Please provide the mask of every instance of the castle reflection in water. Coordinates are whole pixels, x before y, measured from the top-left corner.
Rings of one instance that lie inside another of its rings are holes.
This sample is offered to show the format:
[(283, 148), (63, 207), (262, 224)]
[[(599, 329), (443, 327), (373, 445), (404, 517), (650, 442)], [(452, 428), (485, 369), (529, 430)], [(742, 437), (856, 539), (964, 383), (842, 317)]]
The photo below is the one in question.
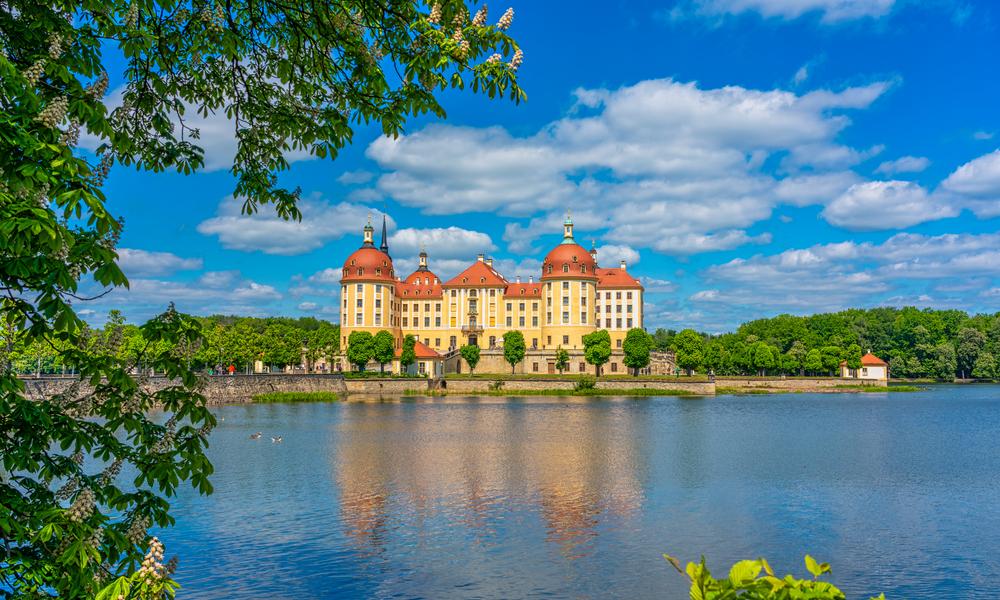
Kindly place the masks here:
[(521, 528), (524, 520), (538, 519), (546, 541), (569, 560), (591, 553), (603, 521), (627, 522), (638, 514), (644, 501), (643, 484), (647, 477), (648, 423), (641, 411), (622, 403), (604, 402), (599, 409), (580, 410), (580, 400), (547, 399), (532, 407), (527, 399), (519, 411), (508, 398), (497, 402), (440, 399), (430, 404), (360, 404), (351, 406), (344, 420), (333, 433), (331, 458), (339, 495), (340, 518), (357, 551), (376, 555), (400, 541), (390, 536), (409, 535), (413, 544), (433, 544), (437, 533), (446, 527), (451, 537), (459, 527), (479, 545), (505, 543), (502, 531), (513, 518)]

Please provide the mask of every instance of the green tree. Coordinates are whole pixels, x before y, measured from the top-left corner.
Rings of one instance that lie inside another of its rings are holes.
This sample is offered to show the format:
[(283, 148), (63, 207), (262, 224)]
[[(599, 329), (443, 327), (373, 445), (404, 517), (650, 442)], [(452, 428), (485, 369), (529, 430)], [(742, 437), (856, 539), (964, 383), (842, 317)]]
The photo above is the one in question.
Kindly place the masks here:
[(526, 352), (526, 344), (523, 334), (519, 331), (508, 331), (503, 336), (503, 353), (505, 361), (511, 364), (512, 374), (517, 363), (524, 359)]
[(767, 371), (774, 369), (777, 365), (778, 358), (774, 348), (765, 342), (759, 341), (752, 346), (751, 351), (753, 366), (761, 376), (765, 375)]
[(862, 365), (861, 363), (862, 351), (861, 347), (857, 344), (851, 344), (844, 352), (842, 360), (846, 361), (846, 366), (850, 369), (860, 369)]
[(795, 373), (799, 371), (801, 367), (801, 364), (794, 354), (790, 352), (788, 352), (781, 355), (779, 359), (781, 373)]
[(391, 363), (395, 355), (395, 340), (392, 334), (386, 330), (380, 330), (374, 336), (372, 342), (372, 357), (380, 366), (380, 372), (384, 374), (384, 364)]
[(807, 373), (817, 374), (823, 370), (823, 357), (821, 351), (815, 348), (807, 352), (803, 366)]
[(950, 342), (942, 342), (935, 347), (931, 363), (932, 367), (931, 375), (936, 378), (942, 380), (951, 380), (955, 378), (957, 369), (957, 360), (955, 348)]
[(569, 366), (569, 353), (559, 345), (555, 352), (555, 367), (561, 375)]
[(350, 363), (354, 365), (358, 371), (364, 371), (366, 366), (373, 356), (374, 350), (374, 338), (371, 333), (364, 331), (354, 331), (348, 336), (347, 359)]
[(791, 346), (787, 353), (791, 359), (788, 363), (789, 365), (793, 363), (799, 365), (793, 368), (801, 372), (804, 367), (806, 356), (808, 351), (804, 343), (799, 340), (795, 340)]
[(416, 338), (412, 335), (406, 335), (403, 340), (400, 360), (401, 372), (406, 373), (409, 367), (415, 363), (416, 359), (415, 348)]
[(972, 376), (981, 379), (995, 379), (998, 374), (996, 361), (992, 353), (988, 352), (980, 352), (972, 370)]
[(641, 328), (632, 328), (626, 334), (622, 347), (624, 356), (623, 361), (626, 367), (632, 370), (633, 374), (637, 376), (640, 369), (644, 368), (650, 364), (650, 355), (654, 339)]
[(468, 365), (471, 373), (474, 373), (474, 370), (480, 359), (480, 349), (478, 345), (472, 344), (461, 346), (459, 353)]
[(823, 364), (822, 368), (826, 375), (830, 375), (834, 374), (838, 371), (843, 351), (839, 346), (828, 345), (820, 348)]
[(963, 327), (958, 332), (955, 348), (956, 352), (957, 369), (960, 375), (963, 379), (974, 371), (974, 366), (979, 355), (984, 350), (986, 343), (986, 335), (977, 329), (969, 327)]
[(590, 364), (595, 366), (597, 376), (600, 375), (601, 367), (609, 361), (612, 351), (610, 334), (605, 330), (599, 330), (583, 336), (584, 352), (585, 360)]
[(691, 329), (685, 329), (678, 333), (673, 340), (673, 346), (675, 353), (675, 359), (678, 367), (685, 370), (689, 376), (691, 372), (701, 366), (704, 360), (704, 355), (705, 343), (703, 337)]

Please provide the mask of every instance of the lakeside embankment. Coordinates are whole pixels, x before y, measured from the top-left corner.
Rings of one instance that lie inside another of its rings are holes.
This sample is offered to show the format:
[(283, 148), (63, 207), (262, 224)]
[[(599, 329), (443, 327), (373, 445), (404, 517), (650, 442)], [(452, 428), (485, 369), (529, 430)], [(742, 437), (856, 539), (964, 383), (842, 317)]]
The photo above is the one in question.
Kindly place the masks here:
[[(577, 395), (584, 396), (629, 395), (636, 396), (681, 395), (710, 396), (720, 394), (821, 393), (839, 393), (877, 391), (912, 391), (919, 388), (911, 386), (894, 386), (887, 388), (886, 382), (856, 382), (839, 378), (781, 378), (737, 377), (717, 378), (714, 382), (703, 376), (684, 377), (608, 375), (581, 384), (581, 376), (540, 374), (536, 376), (500, 374), (449, 377), (434, 380), (409, 377), (345, 377), (339, 374), (251, 374), (205, 377), (201, 391), (212, 405), (248, 403), (259, 397), (271, 394), (330, 394), (330, 398), (345, 398), (353, 395), (364, 396), (395, 397), (421, 395)], [(78, 394), (88, 393), (88, 386), (71, 377), (44, 377), (23, 379), (29, 397), (38, 398), (50, 397), (67, 391), (73, 385), (79, 385)], [(152, 391), (168, 387), (172, 383), (163, 377), (149, 377), (142, 384)], [(293, 401), (285, 397), (279, 401)]]

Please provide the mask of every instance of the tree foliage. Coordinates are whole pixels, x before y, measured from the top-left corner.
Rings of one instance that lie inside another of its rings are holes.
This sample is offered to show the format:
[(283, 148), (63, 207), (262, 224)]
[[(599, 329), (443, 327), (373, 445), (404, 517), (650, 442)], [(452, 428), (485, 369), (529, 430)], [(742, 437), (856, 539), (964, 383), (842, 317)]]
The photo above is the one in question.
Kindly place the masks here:
[[(744, 600), (792, 600), (801, 599), (824, 600), (846, 600), (845, 594), (833, 584), (819, 580), (824, 575), (830, 573), (830, 564), (820, 563), (808, 555), (804, 556), (806, 569), (812, 575), (812, 579), (800, 579), (790, 575), (778, 578), (766, 559), (744, 560), (735, 563), (724, 578), (714, 578), (706, 565), (704, 556), (699, 563), (689, 562), (683, 570), (679, 560), (669, 555), (664, 555), (665, 559), (680, 573), (691, 581), (690, 598), (701, 600), (725, 600), (738, 598)], [(870, 600), (885, 600), (885, 595), (881, 595)]]
[(374, 348), (374, 338), (371, 333), (364, 331), (354, 331), (348, 336), (347, 359), (358, 371), (364, 371), (367, 364), (373, 358)]
[(411, 334), (404, 337), (402, 344), (400, 359), (401, 371), (406, 372), (410, 366), (414, 364), (416, 360), (416, 356), (415, 349), (416, 339), (414, 335)]
[(649, 365), (650, 361), (650, 354), (652, 347), (653, 341), (652, 337), (640, 328), (632, 328), (627, 333), (622, 345), (622, 350), (624, 355), (623, 360), (624, 365), (633, 370), (633, 375), (638, 375), (639, 370)]
[(384, 364), (391, 363), (395, 355), (395, 339), (389, 331), (383, 330), (379, 330), (373, 337), (371, 351), (372, 359), (379, 363), (380, 367), (380, 372), (384, 373)]
[(475, 368), (480, 360), (480, 349), (478, 345), (473, 344), (469, 344), (461, 347), (459, 351), (461, 356), (466, 362), (470, 369), (470, 373), (474, 373)]
[(682, 369), (686, 370), (689, 374), (695, 369), (702, 365), (704, 360), (704, 352), (705, 342), (702, 336), (691, 329), (685, 329), (679, 333), (674, 337), (672, 342), (677, 366)]
[(584, 352), (585, 360), (590, 364), (595, 366), (597, 375), (599, 375), (601, 367), (609, 361), (612, 353), (610, 335), (607, 330), (602, 329), (583, 336)]
[(516, 364), (523, 360), (526, 354), (526, 344), (523, 334), (519, 331), (507, 331), (503, 336), (503, 353), (505, 361), (511, 365), (511, 372), (514, 373), (514, 369)]
[[(114, 589), (127, 598), (169, 593), (167, 570), (156, 570), (157, 585), (132, 585), (146, 540), (143, 524), (168, 525), (167, 501), (180, 481), (190, 481), (205, 492), (211, 467), (202, 452), (212, 420), (196, 390), (195, 363), (289, 361), (304, 341), (282, 329), (274, 339), (252, 327), (212, 328), (203, 333), (199, 322), (170, 309), (128, 340), (92, 340), (72, 304), (129, 284), (115, 260), (122, 224), (108, 209), (101, 187), (114, 163), (149, 171), (194, 172), (206, 162), (190, 114), (225, 113), (237, 145), (231, 160), (235, 196), (247, 214), (270, 202), (283, 219), (299, 218), (298, 190), (282, 187), (277, 175), (288, 168), (289, 152), (332, 158), (351, 140), (356, 126), (374, 123), (387, 135), (398, 136), (411, 117), (427, 113), (445, 116), (437, 96), (449, 87), (522, 101), (515, 73), (524, 56), (506, 33), (513, 12), (488, 25), (484, 9), (472, 17), (469, 2), (442, 0), (431, 7), (412, 1), (337, 0), (333, 2), (280, 1), (126, 0), (7, 0), (0, 4), (0, 301), (5, 346), (0, 377), (0, 444), (8, 477), (0, 481), (1, 564), (12, 595), (96, 596), (96, 583), (121, 575)], [(74, 371), (85, 385), (58, 399), (31, 401), (14, 373), (14, 362)], [(177, 386), (149, 394), (132, 374), (148, 368), (176, 378)], [(128, 462), (137, 467), (141, 492), (124, 492), (115, 485), (115, 469)], [(166, 423), (151, 422), (143, 412), (155, 404), (164, 406)], [(100, 144), (93, 153), (77, 148), (83, 130)], [(93, 474), (90, 468), (109, 460), (108, 472)], [(255, 336), (253, 351), (237, 342)], [(329, 353), (332, 340), (315, 340)], [(51, 488), (70, 484), (60, 496)], [(116, 337), (128, 329), (115, 323)], [(15, 358), (14, 345), (28, 354)]]
[(569, 366), (569, 353), (559, 345), (556, 349), (554, 359), (554, 366), (561, 375)]

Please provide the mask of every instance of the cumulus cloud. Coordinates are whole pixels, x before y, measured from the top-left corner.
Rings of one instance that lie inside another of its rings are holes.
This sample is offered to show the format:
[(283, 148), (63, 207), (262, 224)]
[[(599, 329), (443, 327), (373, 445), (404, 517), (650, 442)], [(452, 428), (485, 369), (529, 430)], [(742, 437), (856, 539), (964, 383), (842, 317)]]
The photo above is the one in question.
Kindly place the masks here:
[(900, 173), (912, 173), (921, 172), (927, 169), (930, 164), (930, 160), (925, 157), (905, 156), (898, 159), (883, 162), (876, 168), (876, 172), (888, 175), (892, 175)]
[(128, 277), (144, 277), (169, 275), (181, 270), (196, 270), (202, 268), (203, 262), (201, 258), (183, 258), (168, 252), (159, 252), (128, 248), (118, 248), (118, 265)]
[[(194, 105), (185, 104), (184, 125), (199, 131), (196, 139), (188, 138), (188, 140), (203, 150), (204, 171), (217, 171), (231, 168), (238, 146), (234, 123), (226, 115), (224, 111), (210, 112), (203, 117)], [(114, 110), (122, 105), (124, 88), (119, 87), (106, 96), (104, 103), (109, 112)], [(93, 151), (106, 141), (85, 130), (80, 137), (80, 146)], [(285, 159), (290, 163), (315, 158), (305, 149), (293, 150), (289, 148), (284, 153)], [(180, 124), (176, 119), (172, 119), (175, 132), (181, 132)]]
[[(263, 210), (248, 216), (241, 214), (241, 204), (230, 197), (220, 202), (216, 215), (200, 223), (196, 228), (201, 234), (218, 236), (220, 243), (226, 248), (250, 252), (258, 251), (270, 254), (290, 256), (307, 253), (347, 234), (359, 234), (367, 220), (368, 215), (372, 215), (376, 222), (380, 222), (382, 213), (362, 205), (343, 202), (334, 205), (318, 197), (302, 199), (298, 205), (302, 213), (302, 221), (284, 220), (271, 211)], [(395, 223), (389, 218), (390, 226)]]
[(423, 246), (429, 255), (438, 258), (451, 258), (474, 259), (477, 254), (494, 251), (496, 247), (488, 234), (451, 226), (446, 228), (410, 228), (400, 229), (390, 236), (390, 252), (395, 256), (415, 258)]
[(873, 243), (841, 242), (787, 250), (777, 254), (735, 259), (709, 268), (704, 273), (706, 287), (690, 296), (689, 300), (707, 313), (746, 310), (748, 314), (759, 315), (762, 307), (783, 311), (806, 313), (885, 304), (898, 304), (906, 298), (917, 298), (922, 295), (938, 298), (940, 306), (950, 306), (948, 298), (932, 295), (933, 291), (955, 290), (974, 280), (981, 289), (1000, 276), (1000, 234), (949, 234), (930, 236), (901, 232), (880, 244)]
[(956, 216), (960, 210), (940, 196), (931, 195), (923, 188), (915, 183), (903, 181), (873, 181), (854, 185), (824, 208), (822, 216), (833, 225), (857, 231), (867, 231), (904, 228), (921, 223)]
[(630, 266), (637, 264), (641, 258), (639, 252), (633, 248), (627, 245), (621, 245), (608, 244), (597, 247), (597, 251), (598, 260), (600, 265), (606, 267), (618, 267), (622, 259)]
[[(572, 208), (580, 239), (590, 233), (613, 245), (627, 244), (675, 254), (727, 249), (768, 239), (747, 234), (746, 228), (769, 217), (776, 203), (826, 203), (859, 179), (843, 169), (878, 152), (880, 147), (858, 150), (840, 144), (836, 138), (851, 123), (844, 111), (865, 109), (887, 92), (894, 82), (879, 82), (837, 91), (819, 90), (801, 94), (780, 90), (761, 91), (735, 86), (711, 89), (668, 79), (644, 81), (616, 89), (577, 89), (577, 109), (528, 136), (514, 136), (501, 127), (477, 128), (437, 125), (396, 139), (378, 138), (367, 148), (367, 155), (385, 171), (376, 182), (377, 189), (406, 205), (417, 207), (429, 214), (484, 212), (525, 218), (508, 224), (503, 237), (510, 251), (521, 254), (532, 252), (540, 235), (559, 235), (565, 208)], [(789, 184), (766, 169), (769, 157), (784, 157)]]
[(291, 285), (288, 290), (293, 297), (312, 296), (330, 297), (339, 295), (340, 287), (340, 279), (342, 275), (340, 268), (327, 267), (307, 277), (300, 275), (293, 276)]
[(962, 165), (949, 175), (941, 184), (941, 189), (955, 195), (980, 217), (988, 218), (1000, 215), (1000, 149), (979, 157)]
[(372, 180), (374, 176), (372, 172), (364, 170), (357, 170), (353, 171), (346, 171), (337, 178), (337, 182), (347, 185), (363, 184)]

